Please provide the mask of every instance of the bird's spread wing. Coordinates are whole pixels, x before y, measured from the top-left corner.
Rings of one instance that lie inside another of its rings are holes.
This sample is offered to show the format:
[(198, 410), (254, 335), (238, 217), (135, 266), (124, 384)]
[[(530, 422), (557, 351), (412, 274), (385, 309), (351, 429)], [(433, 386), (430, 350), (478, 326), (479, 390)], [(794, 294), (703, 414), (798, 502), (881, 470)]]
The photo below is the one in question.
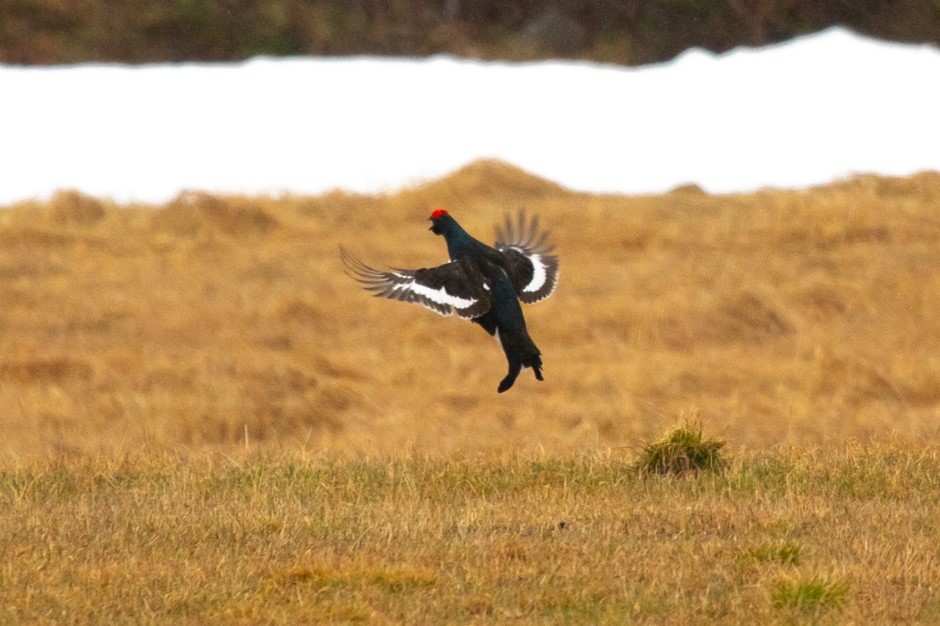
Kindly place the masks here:
[(458, 262), (451, 262), (434, 268), (410, 270), (392, 268), (388, 271), (380, 271), (369, 266), (354, 257), (341, 248), (342, 260), (353, 277), (376, 296), (420, 304), (442, 315), (448, 316), (455, 312), (461, 317), (471, 319), (483, 314), (490, 309), (490, 292), (482, 282), (475, 284), (467, 275), (463, 267)]
[(534, 303), (550, 296), (556, 287), (559, 270), (558, 257), (551, 254), (555, 247), (548, 240), (548, 232), (539, 230), (538, 218), (534, 216), (528, 221), (524, 211), (520, 211), (515, 221), (507, 214), (502, 225), (496, 227), (496, 239), (495, 248), (506, 256), (509, 276), (520, 300), (525, 303)]

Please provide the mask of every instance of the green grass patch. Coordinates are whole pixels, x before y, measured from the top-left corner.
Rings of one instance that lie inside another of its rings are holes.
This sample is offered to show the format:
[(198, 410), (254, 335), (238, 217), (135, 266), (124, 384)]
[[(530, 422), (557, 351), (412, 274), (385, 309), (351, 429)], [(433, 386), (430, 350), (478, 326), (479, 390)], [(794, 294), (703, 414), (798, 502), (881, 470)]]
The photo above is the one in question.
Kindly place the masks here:
[(322, 589), (334, 587), (347, 588), (356, 588), (368, 586), (376, 586), (389, 593), (405, 592), (409, 590), (433, 587), (437, 583), (438, 575), (431, 570), (425, 568), (365, 566), (333, 567), (334, 568), (295, 566), (273, 579), (279, 585), (310, 585)]
[(784, 543), (782, 544), (767, 544), (746, 550), (746, 554), (755, 561), (762, 563), (778, 563), (784, 565), (795, 565), (799, 564), (801, 550), (800, 546), (792, 543)]
[(772, 603), (775, 608), (794, 608), (806, 611), (814, 611), (823, 609), (838, 608), (844, 605), (849, 588), (847, 583), (840, 581), (829, 581), (818, 578), (813, 578), (805, 581), (783, 581), (777, 584), (772, 594)]

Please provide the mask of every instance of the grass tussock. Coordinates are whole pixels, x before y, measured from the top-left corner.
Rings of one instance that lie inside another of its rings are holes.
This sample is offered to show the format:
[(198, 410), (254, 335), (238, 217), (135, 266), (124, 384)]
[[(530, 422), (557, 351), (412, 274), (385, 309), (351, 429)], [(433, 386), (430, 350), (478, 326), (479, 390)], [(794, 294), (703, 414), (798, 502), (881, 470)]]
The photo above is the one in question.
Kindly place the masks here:
[(640, 472), (647, 474), (669, 474), (682, 475), (690, 472), (709, 471), (720, 471), (726, 464), (726, 459), (722, 456), (721, 451), (725, 444), (723, 440), (703, 437), (701, 424), (689, 423), (674, 430), (660, 439), (643, 447), (636, 465)]

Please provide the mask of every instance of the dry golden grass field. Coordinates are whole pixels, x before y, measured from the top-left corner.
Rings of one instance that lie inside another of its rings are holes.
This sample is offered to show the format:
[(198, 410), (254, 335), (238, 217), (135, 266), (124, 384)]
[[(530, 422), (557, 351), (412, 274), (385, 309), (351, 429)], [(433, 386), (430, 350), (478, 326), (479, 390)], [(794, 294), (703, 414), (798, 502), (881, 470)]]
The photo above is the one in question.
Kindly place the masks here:
[[(445, 623), (940, 622), (940, 173), (899, 179), (862, 176), (811, 190), (713, 196), (691, 187), (648, 198), (577, 194), (498, 162), (478, 162), (450, 176), (390, 195), (253, 198), (185, 194), (164, 206), (119, 206), (72, 192), (0, 209), (0, 623)], [(444, 206), (473, 234), (486, 241), (505, 212), (525, 208), (550, 228), (562, 263), (559, 290), (548, 300), (525, 308), (530, 333), (543, 352), (545, 382), (525, 371), (507, 394), (495, 393), (506, 363), (498, 344), (474, 325), (411, 305), (369, 297), (342, 270), (339, 245), (374, 266), (426, 267), (445, 260), (444, 241), (427, 231), (427, 215)], [(726, 470), (681, 477), (645, 476), (633, 467), (640, 447), (688, 419), (725, 441)]]

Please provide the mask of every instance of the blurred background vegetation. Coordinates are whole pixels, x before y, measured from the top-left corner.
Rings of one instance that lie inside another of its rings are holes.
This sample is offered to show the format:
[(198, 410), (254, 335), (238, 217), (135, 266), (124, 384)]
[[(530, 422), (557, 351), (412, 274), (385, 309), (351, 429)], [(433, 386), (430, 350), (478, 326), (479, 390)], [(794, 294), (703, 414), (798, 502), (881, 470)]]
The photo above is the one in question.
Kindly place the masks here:
[(692, 46), (721, 51), (740, 45), (763, 45), (839, 24), (882, 39), (940, 44), (940, 0), (555, 0), (550, 2), (527, 0), (225, 0), (0, 0), (0, 62), (11, 64), (54, 64), (96, 61), (141, 62), (239, 60), (258, 55), (424, 55), (444, 53), (483, 58), (530, 59), (553, 57), (588, 59), (633, 65), (666, 60)]

